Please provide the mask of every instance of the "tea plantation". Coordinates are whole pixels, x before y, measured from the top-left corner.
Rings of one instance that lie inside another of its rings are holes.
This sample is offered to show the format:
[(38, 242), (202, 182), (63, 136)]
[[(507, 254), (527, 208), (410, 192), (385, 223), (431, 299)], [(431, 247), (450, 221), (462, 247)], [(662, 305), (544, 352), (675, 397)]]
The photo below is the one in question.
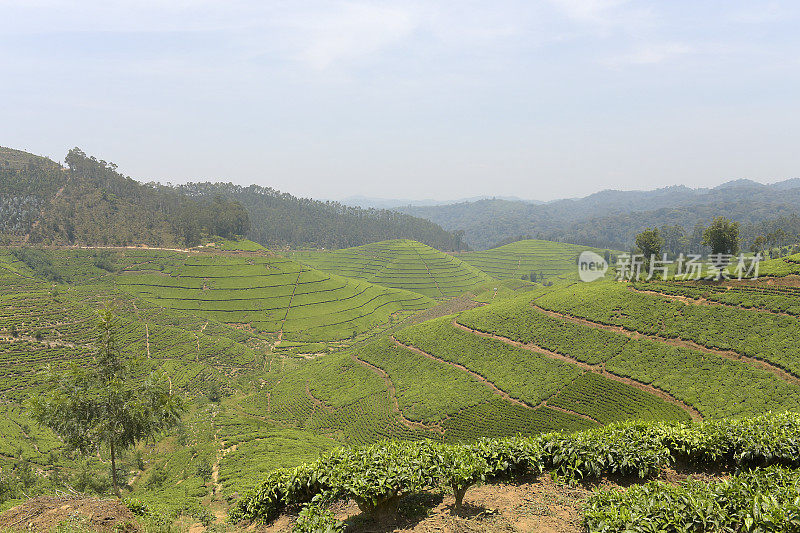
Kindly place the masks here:
[[(797, 424), (795, 415), (763, 415), (768, 412), (800, 411), (799, 296), (791, 275), (732, 283), (581, 283), (567, 279), (545, 284), (512, 279), (531, 265), (553, 265), (554, 278), (575, 267), (563, 244), (532, 241), (510, 245), (516, 254), (527, 247), (532, 259), (518, 258), (518, 269), (479, 271), (466, 253), (455, 258), (411, 241), (389, 241), (346, 250), (279, 255), (252, 243), (220, 240), (215, 245), (186, 250), (134, 248), (0, 248), (0, 510), (29, 496), (64, 491), (107, 494), (109, 464), (106, 452), (86, 458), (66, 450), (59, 438), (30, 419), (29, 399), (51, 385), (44, 370), (91, 365), (96, 352), (96, 311), (110, 301), (119, 320), (117, 340), (126, 355), (140, 359), (145, 370), (161, 370), (188, 405), (180, 427), (121, 457), (125, 496), (142, 502), (152, 515), (183, 516), (221, 527), (229, 510), (233, 519), (273, 520), (280, 512), (304, 510), (298, 523), (330, 518), (324, 502), (351, 497), (366, 516), (379, 510), (385, 499), (445, 487), (469, 501), (469, 485), (550, 470), (564, 482), (621, 474), (646, 479), (688, 455), (710, 464), (779, 466), (707, 484), (637, 485), (626, 493), (599, 493), (587, 502), (586, 523), (592, 530), (624, 531), (636, 514), (663, 521), (659, 509), (676, 498), (718, 499), (720, 494), (774, 486), (778, 498), (796, 477), (790, 447)], [(382, 471), (357, 468), (358, 461), (406, 471), (384, 493), (370, 488)], [(729, 417), (758, 417), (755, 422), (730, 422)]]
[(328, 252), (324, 251), (314, 251), (296, 252), (291, 256), (296, 260), (321, 270), (353, 278), (363, 279), (383, 286), (413, 291), (432, 298), (443, 298), (452, 297), (494, 281), (487, 274), (453, 256), (446, 254), (419, 242), (407, 240), (393, 240)]
[[(577, 259), (581, 252), (588, 250), (593, 251), (601, 256), (605, 254), (605, 250), (571, 244), (539, 240), (523, 240), (484, 251), (459, 253), (456, 257), (498, 279), (519, 279), (523, 276), (532, 281), (537, 281), (574, 278), (577, 271)], [(620, 252), (611, 251), (615, 256)]]

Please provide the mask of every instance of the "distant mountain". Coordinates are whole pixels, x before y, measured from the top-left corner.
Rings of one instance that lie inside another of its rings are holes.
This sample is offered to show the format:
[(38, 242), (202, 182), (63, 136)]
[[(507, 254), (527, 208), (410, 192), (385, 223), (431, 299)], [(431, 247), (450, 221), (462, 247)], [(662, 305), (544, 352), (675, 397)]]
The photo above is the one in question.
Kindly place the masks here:
[(173, 187), (153, 183), (143, 184), (121, 174), (114, 164), (88, 156), (77, 148), (70, 151), (63, 166), (49, 159), (13, 149), (0, 147), (0, 241), (66, 244), (185, 246), (198, 244), (202, 235), (228, 236), (242, 234), (266, 246), (341, 248), (396, 238), (410, 238), (442, 250), (457, 251), (465, 248), (459, 232), (448, 232), (428, 220), (392, 211), (351, 207), (336, 203), (299, 198), (270, 188), (256, 186), (242, 187), (224, 183), (194, 183)]
[(648, 191), (629, 191), (605, 190), (582, 198), (561, 200), (535, 205), (522, 202), (496, 199), (457, 203), (443, 206), (409, 207), (397, 207), (398, 211), (428, 219), (449, 230), (464, 230), (466, 243), (477, 249), (485, 249), (520, 235), (593, 246), (624, 249), (630, 246), (636, 233), (647, 227), (678, 224), (690, 231), (699, 222), (705, 223), (715, 216), (722, 215), (746, 223), (756, 223), (782, 216), (787, 217), (800, 212), (800, 179), (796, 178), (768, 185), (748, 180), (731, 181), (714, 188), (691, 188), (684, 186), (674, 186)]
[(343, 199), (340, 203), (347, 205), (365, 208), (392, 209), (408, 206), (418, 207), (447, 205), (457, 203), (472, 202), (489, 199), (498, 199), (510, 201), (517, 201), (532, 204), (542, 204), (543, 202), (536, 200), (528, 200), (513, 196), (479, 196), (455, 200), (444, 201), (429, 199), (416, 200), (408, 199), (398, 199), (376, 198), (356, 195)]

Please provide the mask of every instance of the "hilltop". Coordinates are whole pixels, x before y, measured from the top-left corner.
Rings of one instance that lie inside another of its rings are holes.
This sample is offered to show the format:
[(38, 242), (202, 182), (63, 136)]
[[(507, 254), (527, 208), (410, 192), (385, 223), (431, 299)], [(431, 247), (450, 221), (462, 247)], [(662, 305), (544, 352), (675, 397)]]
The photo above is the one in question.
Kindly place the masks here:
[(368, 281), (384, 286), (409, 290), (434, 298), (443, 298), (452, 297), (492, 282), (492, 277), (455, 257), (418, 242), (410, 240), (390, 240), (347, 249), (331, 251), (302, 251), (293, 253), (292, 257), (321, 270)]
[(588, 250), (593, 251), (601, 256), (610, 251), (571, 244), (539, 240), (525, 239), (485, 251), (460, 253), (457, 257), (463, 261), (474, 266), (492, 276), (499, 279), (519, 279), (523, 277), (531, 281), (544, 281), (548, 278), (557, 277), (573, 277), (577, 272), (577, 259), (581, 252)]
[(174, 187), (151, 183), (140, 183), (120, 173), (115, 165), (88, 155), (76, 148), (67, 155), (65, 167), (49, 159), (0, 146), (0, 238), (6, 241), (57, 244), (112, 245), (146, 244), (153, 246), (195, 246), (205, 236), (233, 237), (240, 234), (270, 247), (348, 247), (393, 238), (412, 238), (446, 250), (466, 249), (458, 233), (448, 232), (427, 220), (386, 210), (366, 209), (296, 197), (267, 187), (255, 186), (243, 187), (227, 183), (191, 183)]

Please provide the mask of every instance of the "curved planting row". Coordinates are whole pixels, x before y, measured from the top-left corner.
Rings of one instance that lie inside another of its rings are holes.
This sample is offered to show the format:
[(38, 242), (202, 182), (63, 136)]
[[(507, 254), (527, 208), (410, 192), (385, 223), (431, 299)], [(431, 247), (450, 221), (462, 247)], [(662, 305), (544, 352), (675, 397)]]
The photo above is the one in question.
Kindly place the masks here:
[(708, 301), (723, 305), (768, 311), (775, 313), (783, 313), (794, 316), (800, 316), (800, 289), (794, 288), (779, 288), (764, 286), (757, 287), (751, 286), (696, 285), (672, 283), (636, 283), (632, 285), (634, 290), (646, 292), (655, 292), (667, 295)]
[(426, 245), (411, 240), (395, 240), (371, 244), (349, 249), (326, 252), (299, 252), (294, 255), (297, 259), (318, 269), (364, 280), (384, 286), (409, 290), (435, 298), (455, 296), (463, 293), (477, 286), (491, 282), (491, 278), (479, 270), (450, 255), (445, 254)]
[(484, 251), (460, 253), (459, 258), (492, 276), (501, 279), (519, 278), (524, 274), (527, 278), (533, 272), (537, 277), (543, 274), (546, 278), (552, 276), (573, 275), (577, 272), (576, 259), (582, 251), (590, 250), (602, 256), (605, 250), (591, 248), (570, 244), (539, 240), (522, 240), (510, 244)]
[(161, 307), (183, 313), (189, 312), (227, 323), (248, 324), (260, 332), (280, 333), (285, 340), (324, 341), (350, 338), (388, 321), (393, 313), (424, 308), (431, 304), (428, 299), (415, 293), (393, 290), (315, 271), (288, 260), (257, 256), (195, 255), (187, 263), (174, 265), (167, 276), (157, 273), (125, 274), (114, 279), (120, 288), (144, 298)]
[(457, 319), (458, 323), (473, 329), (498, 335), (520, 343), (529, 343), (608, 372), (654, 387), (695, 408), (704, 416), (717, 417), (760, 413), (769, 410), (800, 409), (800, 388), (768, 371), (743, 362), (692, 349), (677, 347), (653, 340), (632, 338), (631, 336), (553, 317), (532, 308), (527, 297), (464, 312)]
[(629, 330), (671, 339), (682, 339), (694, 342), (711, 349), (730, 350), (742, 355), (762, 360), (775, 365), (799, 377), (800, 375), (800, 321), (793, 317), (721, 306), (698, 306), (652, 295), (633, 292), (620, 283), (593, 283), (555, 291), (536, 299), (536, 305), (548, 310), (564, 313), (607, 325), (620, 326)]
[[(643, 392), (625, 383), (613, 381), (599, 374), (589, 372), (565, 358), (558, 359), (539, 352), (512, 345), (497, 339), (487, 338), (453, 326), (451, 317), (444, 317), (399, 331), (394, 335), (403, 344), (416, 347), (447, 364), (458, 365), (481, 376), (505, 393), (533, 408), (541, 404), (562, 409), (604, 423), (632, 418), (679, 420), (688, 420), (689, 416), (683, 409), (647, 392)], [(485, 316), (502, 321), (495, 305), (466, 312), (458, 318), (459, 322), (469, 322), (464, 317)], [(443, 390), (440, 395), (448, 394)]]

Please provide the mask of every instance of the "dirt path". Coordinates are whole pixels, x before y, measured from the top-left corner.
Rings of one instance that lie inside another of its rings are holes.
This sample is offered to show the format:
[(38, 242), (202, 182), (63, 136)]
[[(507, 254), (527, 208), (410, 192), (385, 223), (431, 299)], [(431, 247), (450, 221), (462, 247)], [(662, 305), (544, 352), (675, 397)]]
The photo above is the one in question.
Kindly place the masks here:
[(59, 340), (45, 339), (37, 340), (34, 336), (19, 335), (16, 337), (9, 335), (0, 335), (0, 342), (7, 342), (11, 343), (24, 341), (25, 342), (44, 345), (50, 348), (57, 347), (55, 346), (61, 347), (74, 348), (93, 349), (93, 345), (77, 345), (73, 343)]
[(305, 386), (305, 391), (307, 395), (317, 407), (325, 411), (329, 412), (333, 412), (334, 408), (328, 405), (321, 400), (314, 396), (310, 389), (309, 381), (306, 381)]
[(42, 453), (37, 444), (37, 443), (23, 427), (20, 423), (15, 420), (9, 418), (9, 420), (17, 426), (24, 437), (29, 440), (34, 449), (40, 454)]
[(151, 354), (149, 336), (149, 327), (147, 323), (145, 323), (146, 337), (146, 348), (147, 358), (149, 359), (151, 358)]
[(291, 307), (299, 282), (300, 276), (305, 271), (301, 268), (297, 273), (297, 277), (293, 285), (293, 289), (287, 306), (285, 314), (280, 326), (279, 331), (279, 336), (278, 340), (275, 345), (276, 347), (282, 339), (283, 334), (283, 330), (289, 314)]
[(506, 400), (522, 407), (532, 408), (534, 407), (518, 399), (512, 397), (506, 392), (500, 389), (493, 383), (480, 374), (460, 364), (442, 359), (413, 346), (404, 344), (392, 336), (394, 343), (400, 347), (407, 349), (422, 356), (440, 363), (448, 365), (458, 369), (470, 375), (486, 385), (490, 388), (497, 394)]
[[(594, 422), (600, 424), (600, 422), (589, 416), (566, 409), (546, 404), (548, 400), (543, 400), (539, 405), (533, 406), (521, 400), (514, 398), (483, 376), (458, 363), (439, 358), (416, 347), (404, 344), (392, 336), (392, 340), (400, 347), (407, 349), (434, 361), (454, 367), (470, 375), (489, 387), (497, 394), (507, 401), (526, 408), (533, 409), (544, 407), (557, 410), (577, 416)], [(561, 388), (550, 397), (555, 397), (561, 390)]]
[(723, 350), (707, 347), (690, 340), (668, 338), (646, 334), (636, 331), (629, 330), (621, 326), (612, 326), (588, 320), (583, 318), (548, 310), (532, 304), (533, 308), (549, 316), (574, 323), (589, 326), (597, 329), (601, 329), (626, 336), (633, 339), (654, 341), (670, 346), (689, 349), (729, 359), (741, 361), (771, 373), (782, 380), (800, 387), (800, 378), (775, 365), (763, 360), (743, 355), (731, 350)]
[(798, 319), (799, 317), (786, 312), (772, 310), (761, 307), (748, 307), (711, 300), (701, 297), (697, 299), (685, 296), (679, 295), (668, 294), (657, 291), (638, 289), (629, 285), (628, 290), (637, 293), (651, 295), (666, 298), (675, 301), (679, 301), (691, 305), (699, 305), (711, 307), (720, 307), (759, 312), (773, 315), (782, 316)]
[(425, 261), (422, 257), (418, 250), (415, 250), (420, 260), (425, 267), (431, 280), (433, 281), (436, 288), (440, 293), (441, 297), (444, 298), (445, 296), (443, 292), (439, 286), (437, 281), (431, 272), (429, 267)]
[(562, 354), (548, 350), (535, 344), (527, 344), (505, 337), (473, 329), (458, 323), (454, 320), (453, 325), (461, 329), (483, 337), (490, 338), (524, 349), (575, 365), (585, 370), (597, 373), (609, 379), (623, 383), (659, 397), (679, 407), (687, 412), (693, 420), (702, 420), (702, 415), (696, 409), (658, 388), (627, 377), (620, 376), (605, 369), (604, 365), (592, 365)]
[(397, 396), (396, 389), (387, 372), (380, 368), (370, 363), (359, 358), (355, 354), (351, 354), (351, 358), (362, 365), (378, 373), (384, 379), (387, 389), (387, 393), (395, 411), (398, 415), (402, 423), (411, 429), (420, 429), (437, 432), (443, 434), (444, 430), (438, 425), (429, 425), (407, 419), (400, 408)]

